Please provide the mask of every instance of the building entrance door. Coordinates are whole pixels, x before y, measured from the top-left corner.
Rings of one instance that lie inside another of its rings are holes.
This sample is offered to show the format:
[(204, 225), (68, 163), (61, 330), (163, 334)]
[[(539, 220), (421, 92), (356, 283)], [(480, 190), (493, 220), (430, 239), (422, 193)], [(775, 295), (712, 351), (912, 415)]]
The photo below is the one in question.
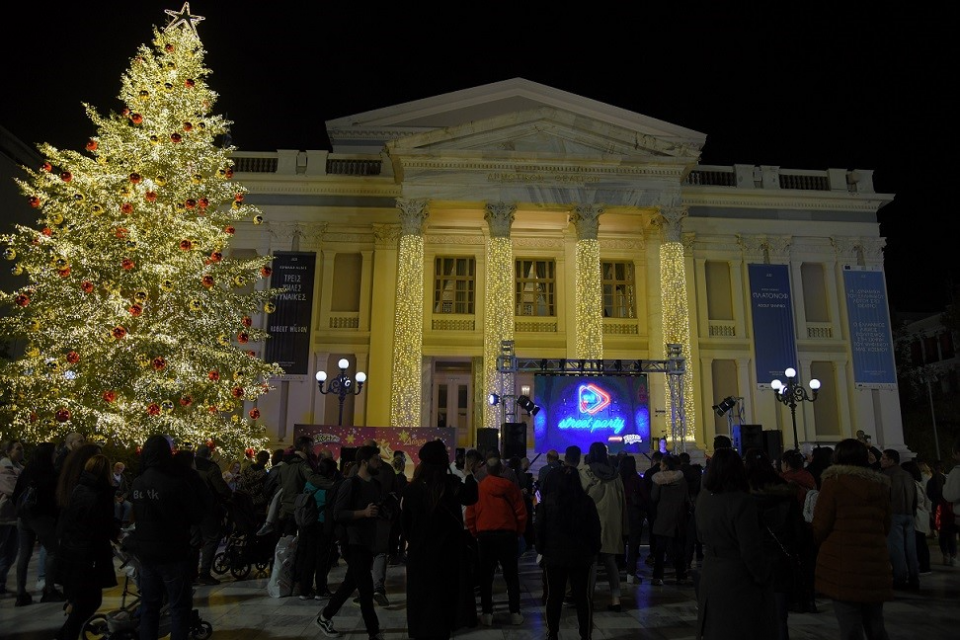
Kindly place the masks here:
[[(464, 372), (450, 371), (451, 365), (460, 363), (438, 363), (433, 380), (431, 425), (438, 428), (453, 428), (457, 430), (457, 446), (469, 446), (472, 434), (472, 380), (469, 371)], [(466, 365), (469, 369), (469, 363), (462, 363)]]

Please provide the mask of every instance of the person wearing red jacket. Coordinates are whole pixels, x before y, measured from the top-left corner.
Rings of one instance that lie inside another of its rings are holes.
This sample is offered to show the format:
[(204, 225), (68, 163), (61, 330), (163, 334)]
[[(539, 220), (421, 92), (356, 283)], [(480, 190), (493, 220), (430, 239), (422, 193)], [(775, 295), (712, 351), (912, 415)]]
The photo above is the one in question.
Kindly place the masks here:
[(466, 523), (469, 530), (478, 539), (480, 568), (481, 623), (487, 626), (493, 625), (492, 586), (496, 565), (500, 564), (507, 585), (510, 623), (514, 625), (522, 624), (523, 618), (520, 612), (520, 589), (518, 567), (518, 538), (525, 531), (527, 512), (519, 486), (512, 481), (503, 477), (504, 464), (496, 453), (490, 453), (486, 461), (486, 475), (479, 483), (479, 500), (466, 508)]

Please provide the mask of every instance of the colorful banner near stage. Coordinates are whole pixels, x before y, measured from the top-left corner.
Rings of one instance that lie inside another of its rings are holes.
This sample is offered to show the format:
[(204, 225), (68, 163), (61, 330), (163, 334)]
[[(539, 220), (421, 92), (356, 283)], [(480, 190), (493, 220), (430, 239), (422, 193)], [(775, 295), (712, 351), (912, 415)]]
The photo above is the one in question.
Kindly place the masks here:
[(308, 375), (312, 311), (316, 260), (316, 254), (311, 252), (275, 252), (272, 264), (271, 288), (282, 288), (286, 290), (273, 299), (277, 309), (267, 316), (268, 322), (267, 331), (270, 336), (265, 345), (265, 361), (278, 363), (287, 375)]
[(843, 272), (854, 373), (854, 382), (857, 387), (892, 388), (897, 382), (893, 341), (883, 271), (852, 270), (848, 269)]
[(352, 427), (296, 424), (294, 428), (294, 439), (304, 435), (313, 437), (315, 443), (314, 450), (329, 449), (336, 460), (340, 460), (342, 447), (358, 448), (366, 441), (371, 439), (377, 442), (382, 458), (392, 460), (394, 451), (403, 450), (407, 460), (408, 479), (412, 470), (419, 462), (419, 450), (426, 443), (433, 440), (441, 440), (446, 445), (451, 462), (454, 460), (456, 445), (456, 430), (448, 428)]
[(757, 383), (767, 384), (775, 379), (783, 379), (785, 369), (789, 367), (799, 369), (795, 338), (791, 291), (788, 265), (750, 264), (748, 268), (752, 314), (752, 322)]

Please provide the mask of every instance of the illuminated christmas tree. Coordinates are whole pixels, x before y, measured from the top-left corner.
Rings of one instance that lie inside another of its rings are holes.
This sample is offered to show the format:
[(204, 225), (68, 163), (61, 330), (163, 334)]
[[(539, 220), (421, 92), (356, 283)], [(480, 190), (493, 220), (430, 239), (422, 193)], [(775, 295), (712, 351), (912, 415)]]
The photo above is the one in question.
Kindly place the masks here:
[(0, 422), (29, 442), (56, 440), (72, 430), (125, 447), (141, 443), (151, 434), (168, 433), (179, 441), (204, 442), (210, 437), (225, 451), (238, 456), (247, 446), (263, 446), (265, 439), (257, 408), (244, 408), (270, 389), (266, 381), (283, 373), (278, 366), (263, 362), (250, 347), (268, 336), (253, 326), (253, 315), (274, 310), (270, 299), (279, 291), (254, 287), (256, 280), (270, 276), (270, 258), (231, 259), (228, 246), (240, 220), (263, 223), (259, 210), (244, 202), (245, 189), (232, 180), (232, 148), (217, 146), (215, 140), (227, 133), (229, 122), (211, 111), (217, 96), (207, 85), (203, 46), (187, 3), (163, 31), (154, 28), (153, 48), (142, 44), (122, 79), (122, 111), (105, 116), (84, 105), (97, 130), (82, 153), (38, 145), (46, 161), (41, 168), (24, 168), (30, 177), (17, 183), (38, 213), (37, 228), (17, 226), (15, 233), (0, 237), (6, 258), (27, 283), (15, 292), (0, 292), (2, 303), (10, 307), (0, 322), (0, 337), (26, 344), (24, 356), (0, 366), (0, 383), (5, 399)]

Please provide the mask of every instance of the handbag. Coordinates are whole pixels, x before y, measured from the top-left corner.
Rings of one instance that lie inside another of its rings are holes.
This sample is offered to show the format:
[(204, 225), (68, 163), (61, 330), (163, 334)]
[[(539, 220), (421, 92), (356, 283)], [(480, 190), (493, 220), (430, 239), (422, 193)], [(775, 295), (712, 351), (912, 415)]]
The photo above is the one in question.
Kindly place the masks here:
[(790, 552), (773, 532), (769, 526), (765, 526), (767, 531), (771, 537), (777, 544), (784, 558), (786, 559), (798, 569), (802, 566), (798, 555)]

